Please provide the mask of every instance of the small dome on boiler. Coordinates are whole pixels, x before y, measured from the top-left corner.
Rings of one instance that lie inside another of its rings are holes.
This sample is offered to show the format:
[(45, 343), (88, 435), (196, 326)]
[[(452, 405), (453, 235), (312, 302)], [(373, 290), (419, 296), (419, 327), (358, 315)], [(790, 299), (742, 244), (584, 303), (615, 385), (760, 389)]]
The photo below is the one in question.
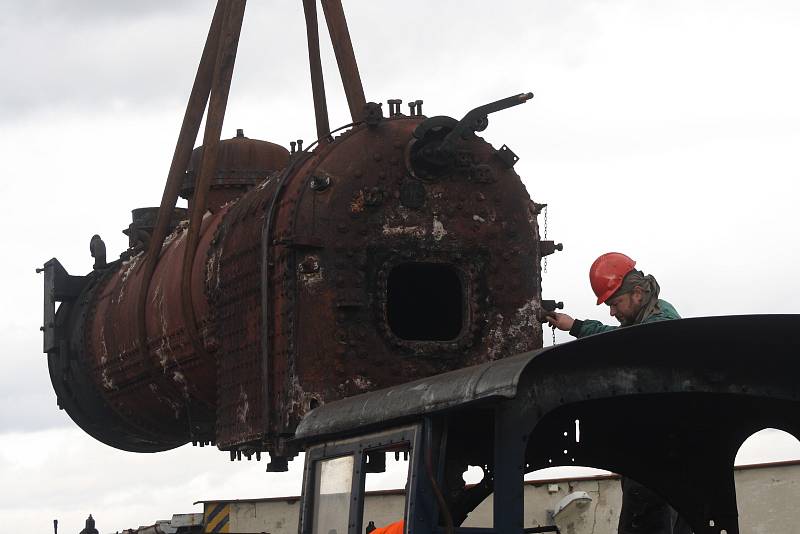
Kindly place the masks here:
[[(272, 142), (245, 137), (242, 129), (238, 129), (236, 137), (220, 141), (216, 170), (211, 182), (208, 198), (208, 208), (212, 211), (230, 201), (240, 197), (243, 193), (264, 180), (271, 174), (285, 167), (289, 159), (289, 150)], [(193, 150), (189, 165), (181, 189), (180, 195), (191, 203), (203, 156), (203, 145)]]

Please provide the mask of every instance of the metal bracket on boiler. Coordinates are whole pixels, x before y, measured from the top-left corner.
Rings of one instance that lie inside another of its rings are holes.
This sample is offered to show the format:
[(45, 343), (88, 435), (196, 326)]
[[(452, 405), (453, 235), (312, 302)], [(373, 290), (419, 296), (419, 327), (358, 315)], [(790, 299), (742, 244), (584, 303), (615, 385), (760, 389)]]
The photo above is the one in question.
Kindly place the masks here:
[(37, 268), (36, 273), (44, 273), (44, 300), (43, 311), (44, 325), (40, 328), (43, 333), (43, 352), (48, 353), (56, 349), (58, 344), (55, 325), (56, 303), (76, 299), (88, 281), (89, 276), (70, 276), (57, 259), (53, 258), (44, 264), (43, 268)]

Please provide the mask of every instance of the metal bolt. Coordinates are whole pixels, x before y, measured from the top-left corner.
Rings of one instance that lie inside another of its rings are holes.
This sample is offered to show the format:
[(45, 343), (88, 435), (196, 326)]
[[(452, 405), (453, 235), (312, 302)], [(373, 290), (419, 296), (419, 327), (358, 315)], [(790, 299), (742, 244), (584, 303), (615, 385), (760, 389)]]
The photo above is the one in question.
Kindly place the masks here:
[(296, 143), (295, 141), (291, 141), (290, 144), (291, 148), (291, 152), (293, 155), (296, 151)]
[(400, 106), (402, 103), (402, 99), (390, 99), (386, 102), (389, 104), (390, 111), (389, 116), (394, 116), (400, 114)]
[(243, 129), (237, 129), (236, 137), (238, 138), (242, 138), (244, 137), (244, 133)]
[(302, 147), (303, 145), (303, 141), (302, 139), (298, 139), (297, 142), (297, 148), (298, 152), (300, 152), (304, 149)]
[(410, 109), (410, 116), (415, 116), (415, 110), (416, 102), (412, 101), (413, 102), (409, 102), (408, 105)]
[(415, 101), (416, 107), (416, 112), (418, 116), (422, 115), (422, 108), (423, 100), (417, 100)]

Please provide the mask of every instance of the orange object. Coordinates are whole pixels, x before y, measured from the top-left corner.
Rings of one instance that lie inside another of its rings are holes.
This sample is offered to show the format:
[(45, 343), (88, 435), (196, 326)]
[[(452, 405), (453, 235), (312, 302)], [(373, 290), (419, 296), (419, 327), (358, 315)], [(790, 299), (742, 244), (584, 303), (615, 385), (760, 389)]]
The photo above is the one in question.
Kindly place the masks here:
[(400, 520), (383, 527), (373, 530), (370, 534), (403, 534), (404, 530), (404, 521)]
[(592, 264), (589, 275), (592, 288), (595, 294), (598, 298), (596, 303), (599, 305), (611, 297), (621, 286), (625, 275), (633, 269), (636, 264), (634, 260), (624, 254), (616, 252), (611, 252), (599, 256)]

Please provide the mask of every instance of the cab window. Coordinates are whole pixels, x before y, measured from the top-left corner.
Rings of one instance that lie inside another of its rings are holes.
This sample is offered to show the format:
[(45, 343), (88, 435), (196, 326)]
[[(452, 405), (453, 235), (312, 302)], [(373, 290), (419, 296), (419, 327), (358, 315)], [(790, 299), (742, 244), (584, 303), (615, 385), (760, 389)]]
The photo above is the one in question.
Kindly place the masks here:
[(353, 475), (354, 457), (350, 455), (341, 457), (317, 461), (315, 467), (315, 492), (312, 534), (344, 534), (348, 532)]

